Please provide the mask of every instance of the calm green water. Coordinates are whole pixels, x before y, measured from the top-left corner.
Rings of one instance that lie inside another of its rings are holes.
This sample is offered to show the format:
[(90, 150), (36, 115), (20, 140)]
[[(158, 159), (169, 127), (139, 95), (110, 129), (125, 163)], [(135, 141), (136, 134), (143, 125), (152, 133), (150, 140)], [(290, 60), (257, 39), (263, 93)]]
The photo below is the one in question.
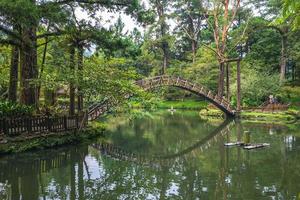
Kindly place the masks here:
[[(125, 116), (112, 117), (106, 120), (110, 123), (105, 139), (95, 139), (92, 143), (7, 156), (0, 158), (0, 199), (20, 199), (25, 200), (48, 199), (94, 199), (98, 200), (137, 199), (181, 199), (185, 200), (204, 199), (238, 199), (252, 200), (261, 199), (300, 199), (300, 127), (295, 126), (289, 127), (267, 124), (240, 123), (229, 121), (208, 121), (200, 117), (197, 112), (189, 111), (171, 113), (161, 111), (148, 116), (132, 120)], [(243, 140), (246, 135), (243, 131), (250, 131), (251, 142), (267, 142), (272, 145), (268, 148), (248, 151), (237, 147), (225, 148), (223, 144), (227, 141)]]

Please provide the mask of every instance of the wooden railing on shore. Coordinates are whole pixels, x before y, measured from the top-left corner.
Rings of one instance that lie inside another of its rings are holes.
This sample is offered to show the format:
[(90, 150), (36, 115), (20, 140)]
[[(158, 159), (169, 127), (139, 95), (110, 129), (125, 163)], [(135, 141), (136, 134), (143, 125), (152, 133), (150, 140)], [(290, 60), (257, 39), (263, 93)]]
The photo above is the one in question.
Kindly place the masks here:
[(17, 136), (22, 134), (26, 134), (30, 135), (35, 134), (40, 134), (50, 132), (62, 132), (79, 129), (86, 126), (88, 122), (87, 114), (79, 114), (81, 115), (67, 116), (34, 116), (12, 117), (0, 118), (0, 134), (3, 134), (7, 136)]

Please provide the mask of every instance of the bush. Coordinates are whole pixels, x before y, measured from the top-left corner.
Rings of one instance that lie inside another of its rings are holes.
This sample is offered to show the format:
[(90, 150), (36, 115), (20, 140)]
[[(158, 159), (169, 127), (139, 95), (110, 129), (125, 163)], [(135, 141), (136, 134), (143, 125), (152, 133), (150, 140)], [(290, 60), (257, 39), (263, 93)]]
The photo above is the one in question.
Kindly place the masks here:
[(295, 87), (285, 86), (280, 89), (280, 91), (279, 95), (282, 100), (289, 103), (294, 103), (294, 104), (298, 103), (299, 105), (300, 101), (300, 87)]
[(34, 109), (32, 107), (19, 104), (6, 101), (4, 102), (0, 102), (0, 117), (17, 116), (31, 115), (32, 114)]
[[(267, 73), (265, 73), (259, 72), (253, 69), (244, 69), (243, 72), (241, 80), (242, 81), (241, 86), (243, 105), (244, 106), (258, 106), (265, 101), (268, 97), (268, 96), (272, 94), (278, 98), (279, 96), (280, 85), (279, 76), (278, 74), (271, 75)], [(232, 94), (236, 94), (236, 83), (234, 83), (232, 87), (231, 85), (232, 90)], [(232, 102), (235, 106), (236, 101), (235, 97), (232, 98)]]

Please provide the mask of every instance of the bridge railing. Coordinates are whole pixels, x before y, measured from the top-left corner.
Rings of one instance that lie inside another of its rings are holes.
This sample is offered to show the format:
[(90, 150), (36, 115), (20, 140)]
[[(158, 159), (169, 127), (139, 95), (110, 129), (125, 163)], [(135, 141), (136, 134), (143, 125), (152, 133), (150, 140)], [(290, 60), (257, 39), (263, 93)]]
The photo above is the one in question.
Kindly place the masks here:
[(161, 85), (165, 84), (168, 85), (174, 85), (186, 88), (193, 91), (200, 93), (213, 100), (225, 108), (231, 111), (232, 111), (231, 106), (229, 101), (228, 101), (224, 98), (214, 94), (213, 92), (200, 85), (196, 83), (192, 83), (188, 80), (183, 78), (173, 76), (163, 75), (161, 76), (156, 76), (151, 78), (136, 82), (138, 86), (139, 85), (146, 88), (152, 88)]
[[(234, 110), (232, 110), (230, 103), (224, 98), (214, 94), (213, 92), (207, 89), (203, 86), (199, 84), (190, 82), (190, 81), (183, 78), (172, 76), (167, 75), (163, 75), (161, 76), (157, 76), (140, 80), (136, 81), (135, 84), (147, 90), (157, 87), (161, 85), (171, 85), (183, 88), (202, 95), (210, 99), (216, 105), (224, 111), (225, 111), (231, 114), (234, 114)], [(93, 120), (108, 110), (110, 106), (111, 106), (115, 105), (109, 101), (105, 102), (99, 103), (93, 106), (89, 110), (89, 120)], [(128, 97), (130, 96), (132, 95), (128, 95)]]

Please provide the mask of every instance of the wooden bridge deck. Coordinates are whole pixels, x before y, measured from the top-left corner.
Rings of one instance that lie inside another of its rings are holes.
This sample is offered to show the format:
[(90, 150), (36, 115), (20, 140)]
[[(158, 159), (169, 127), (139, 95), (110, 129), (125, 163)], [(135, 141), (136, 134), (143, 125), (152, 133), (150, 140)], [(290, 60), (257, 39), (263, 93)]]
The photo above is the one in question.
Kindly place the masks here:
[[(235, 111), (230, 104), (226, 99), (215, 94), (201, 85), (187, 80), (179, 77), (163, 75), (141, 80), (135, 82), (135, 84), (139, 86), (145, 90), (150, 90), (158, 87), (169, 86), (177, 87), (178, 88), (189, 91), (195, 94), (203, 97), (224, 112), (227, 116), (231, 117), (235, 117)], [(94, 120), (100, 116), (104, 113), (110, 108), (116, 104), (116, 102), (106, 100), (102, 102), (94, 105), (89, 109), (88, 115), (89, 120)]]

